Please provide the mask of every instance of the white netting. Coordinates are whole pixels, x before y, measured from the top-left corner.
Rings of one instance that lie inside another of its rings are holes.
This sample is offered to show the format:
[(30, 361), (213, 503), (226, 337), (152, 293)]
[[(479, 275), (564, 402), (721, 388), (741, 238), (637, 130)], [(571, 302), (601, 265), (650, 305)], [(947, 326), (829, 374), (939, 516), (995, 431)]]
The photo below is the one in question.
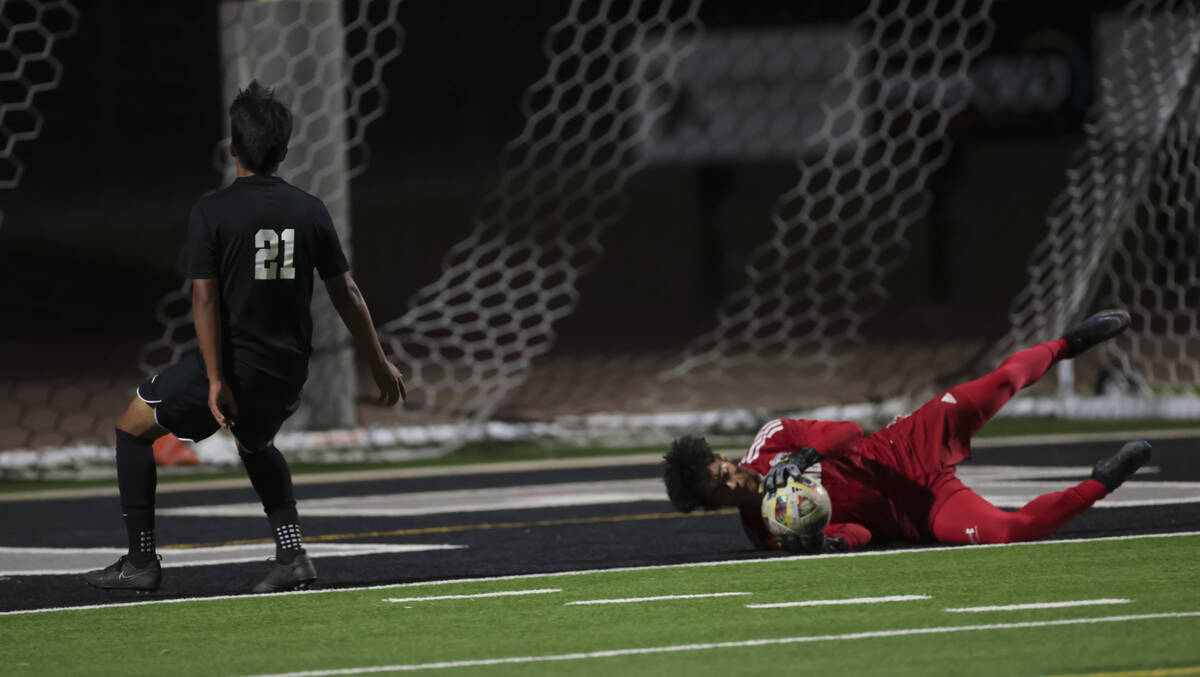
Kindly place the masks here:
[[(389, 97), (382, 80), (383, 67), (401, 53), (403, 34), (396, 15), (400, 0), (367, 0), (344, 3), (340, 0), (275, 0), (271, 2), (224, 1), (220, 14), (226, 109), (237, 91), (256, 78), (276, 91), (294, 113), (289, 153), (277, 172), (294, 185), (322, 199), (328, 207), (345, 250), (350, 256), (349, 179), (364, 170), (367, 157), (365, 129), (381, 115)], [(319, 284), (314, 303), (314, 352), (304, 406), (289, 423), (298, 427), (349, 427), (355, 425), (353, 357), (346, 332)], [(186, 279), (182, 287), (163, 298), (155, 312), (165, 328), (162, 337), (144, 346), (140, 367), (149, 374), (172, 362), (195, 345), (190, 308), (191, 282)], [(227, 139), (218, 143), (215, 153), (218, 168), (225, 173), (225, 185), (234, 178)]]
[[(332, 315), (320, 330), (308, 397), (326, 399), (332, 415), (297, 416), (297, 423), (323, 432), (280, 440), (286, 448), (441, 446), (472, 438), (636, 433), (659, 442), (668, 431), (754, 428), (769, 411), (851, 417), (848, 411), (901, 413), (930, 390), (983, 372), (1006, 352), (1051, 337), (1096, 308), (1121, 304), (1135, 313), (1133, 331), (1077, 361), (1082, 385), (1101, 373), (1109, 384), (1138, 390), (1139, 403), (1165, 391), (1193, 395), (1200, 380), (1198, 238), (1194, 203), (1200, 179), (1197, 9), (1184, 0), (1135, 0), (1117, 14), (1094, 9), (1073, 50), (1049, 59), (1015, 46), (1011, 35), (1039, 24), (1015, 20), (1000, 2), (947, 0), (724, 4), (699, 0), (580, 0), (530, 9), (500, 27), (423, 0), (411, 36), (459, 28), (498, 51), (430, 48), (406, 75), (404, 109), (430, 139), (421, 150), (397, 144), (401, 178), (371, 176), (375, 211), (355, 225), (358, 250), (378, 257), (368, 288), (385, 345), (409, 377), (410, 403), (405, 411), (357, 410), (376, 427), (347, 430), (353, 387), (347, 343)], [(222, 5), (224, 97), (256, 76), (277, 87), (297, 113), (295, 143), (281, 174), (329, 203), (344, 238), (348, 235), (348, 181), (365, 162), (364, 129), (382, 114), (387, 95), (382, 69), (401, 52), (400, 9), (415, 9), (416, 0), (344, 0), (277, 0)], [(117, 396), (97, 395), (69, 381), (0, 387), (0, 447), (92, 437)], [(140, 367), (151, 372), (177, 358), (193, 343), (187, 283), (158, 306), (164, 336), (144, 348)], [(535, 32), (544, 39), (536, 69), (500, 86), (477, 77), (487, 71), (458, 57), (528, 64), (514, 43)], [(479, 160), (492, 152), (466, 147), (483, 137), (505, 145), (495, 183), (480, 179)], [(1111, 416), (1114, 407), (1037, 409), (1027, 392), (1004, 411)], [(1064, 96), (1081, 97), (1074, 124), (1055, 127), (1027, 122), (1035, 114), (1059, 115)], [(1040, 144), (1074, 148), (1092, 77), (1097, 72), (1097, 94), (1065, 182), (1061, 171), (1069, 154)], [(973, 266), (1008, 276), (988, 289), (974, 289), (987, 275), (962, 273)], [(413, 257), (441, 258), (442, 267), (413, 274)], [(69, 7), (66, 2), (9, 2), (1, 7)], [(484, 121), (506, 131), (493, 139), (469, 126)], [(500, 124), (521, 90), (521, 118)], [(1171, 412), (1129, 406), (1126, 411), (1163, 417)], [(221, 170), (230, 172), (223, 142), (217, 147)]]
[[(62, 76), (62, 65), (53, 53), (56, 41), (69, 37), (75, 31), (79, 14), (70, 0), (0, 0), (0, 190), (16, 188), (21, 180), (24, 167), (16, 153), (17, 144), (37, 139), (41, 131), (43, 117), (35, 106), (35, 98), (41, 93), (58, 87)], [(0, 211), (0, 224), (4, 218)]]
[[(1056, 202), (1049, 219), (1049, 234), (1029, 260), (1030, 281), (1012, 306), (1013, 329), (1004, 348), (1059, 334), (1064, 328), (1102, 307), (1126, 307), (1135, 318), (1131, 331), (1095, 352), (1104, 370), (1101, 387), (1138, 392), (1143, 400), (1171, 393), (1195, 398), (1200, 380), (1200, 328), (1196, 309), (1200, 306), (1200, 231), (1195, 204), (1200, 175), (1197, 163), (1200, 110), (1200, 16), (1194, 3), (1168, 0), (1143, 0), (1131, 3), (1123, 14), (1101, 24), (1097, 35), (1102, 45), (1098, 97), (1085, 127), (1086, 141), (1068, 175), (1069, 185)], [(1072, 390), (1072, 371), (1063, 370), (1065, 392)]]
[[(694, 342), (677, 365), (663, 372), (653, 399), (660, 401), (669, 390), (683, 396), (683, 406), (694, 406), (695, 396), (729, 384), (738, 384), (741, 407), (776, 408), (861, 400), (874, 394), (898, 394), (927, 386), (927, 381), (899, 371), (893, 361), (885, 383), (872, 382), (868, 376), (846, 379), (845, 368), (871, 359), (861, 348), (863, 323), (889, 294), (887, 277), (907, 255), (909, 226), (925, 215), (930, 199), (929, 180), (949, 156), (948, 121), (970, 101), (969, 71), (974, 59), (988, 47), (991, 31), (990, 2), (876, 2), (850, 25), (843, 52), (824, 50), (840, 69), (820, 96), (823, 117), (818, 128), (804, 139), (797, 158), (800, 181), (777, 201), (771, 217), (774, 233), (752, 253), (746, 271), (748, 283), (721, 303), (717, 328)], [(795, 147), (798, 130), (789, 125), (776, 145)], [(779, 383), (790, 384), (785, 394)]]
[[(35, 105), (40, 94), (60, 87), (64, 67), (54, 53), (57, 42), (74, 34), (79, 18), (73, 3), (67, 0), (0, 0), (0, 190), (15, 190), (23, 178), (24, 166), (18, 154), (19, 146), (34, 141), (42, 133), (43, 115)], [(22, 446), (62, 444), (74, 436), (89, 433), (96, 417), (82, 408), (97, 394), (70, 381), (51, 383), (18, 383), (10, 372), (0, 376), (0, 449)], [(8, 322), (19, 323), (21, 318), (10, 318)], [(4, 219), (4, 212), (0, 210), (0, 225)], [(5, 291), (17, 295), (19, 289)]]
[(417, 293), (408, 312), (383, 326), (381, 333), (400, 363), (411, 366), (410, 404), (443, 417), (485, 420), (509, 392), (523, 382), (534, 358), (550, 349), (555, 339), (554, 323), (576, 309), (578, 278), (601, 254), (600, 234), (623, 212), (625, 181), (643, 165), (647, 132), (672, 102), (674, 72), (697, 34), (699, 0), (656, 1), (620, 3), (574, 0), (547, 36), (543, 47), (549, 62), (546, 74), (529, 88), (522, 103), (527, 122), (519, 135), (507, 146), (499, 185), (482, 201), (472, 233), (447, 253), (441, 278)]

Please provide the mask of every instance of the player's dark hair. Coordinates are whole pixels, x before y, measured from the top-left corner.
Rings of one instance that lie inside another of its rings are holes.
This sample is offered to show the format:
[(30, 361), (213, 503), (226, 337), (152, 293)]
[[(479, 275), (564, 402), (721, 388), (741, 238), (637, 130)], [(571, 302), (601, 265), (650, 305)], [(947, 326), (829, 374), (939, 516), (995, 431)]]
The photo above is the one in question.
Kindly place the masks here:
[(718, 458), (703, 437), (684, 436), (672, 442), (672, 448), (664, 457), (664, 473), (663, 477), (669, 499), (676, 509), (686, 513), (698, 508), (711, 509), (720, 507), (713, 504), (710, 496), (711, 478), (708, 466)]
[(264, 87), (254, 80), (234, 98), (229, 110), (231, 125), (232, 147), (243, 167), (256, 174), (268, 175), (274, 173), (285, 156), (292, 129), (292, 115), (288, 108), (275, 98), (274, 90)]

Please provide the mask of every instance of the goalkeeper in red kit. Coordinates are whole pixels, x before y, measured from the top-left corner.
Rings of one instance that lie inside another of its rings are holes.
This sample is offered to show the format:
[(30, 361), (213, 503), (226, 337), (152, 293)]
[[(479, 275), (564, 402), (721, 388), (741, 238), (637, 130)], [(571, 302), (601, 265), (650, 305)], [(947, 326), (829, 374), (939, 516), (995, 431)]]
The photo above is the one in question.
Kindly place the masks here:
[[(956, 476), (956, 465), (971, 457), (970, 439), (1017, 391), (1036, 382), (1057, 361), (1076, 357), (1083, 351), (1126, 330), (1131, 318), (1123, 309), (1097, 313), (1058, 339), (1017, 352), (986, 376), (949, 389), (910, 414), (866, 437), (854, 422), (778, 419), (763, 425), (740, 464), (713, 452), (703, 438), (685, 436), (675, 441), (665, 458), (664, 479), (670, 500), (679, 511), (738, 507), (746, 533), (757, 548), (813, 552), (835, 552), (893, 540), (927, 543), (1002, 543), (1033, 540), (1052, 534), (1129, 478), (1150, 457), (1150, 445), (1143, 441), (1128, 442), (1116, 454), (1097, 463), (1090, 479), (1063, 491), (1039, 496), (1016, 512), (1002, 511), (965, 486)], [(762, 494), (785, 484), (788, 478), (817, 470), (832, 503), (832, 521), (823, 533), (811, 538), (777, 538), (768, 531), (759, 511)]]

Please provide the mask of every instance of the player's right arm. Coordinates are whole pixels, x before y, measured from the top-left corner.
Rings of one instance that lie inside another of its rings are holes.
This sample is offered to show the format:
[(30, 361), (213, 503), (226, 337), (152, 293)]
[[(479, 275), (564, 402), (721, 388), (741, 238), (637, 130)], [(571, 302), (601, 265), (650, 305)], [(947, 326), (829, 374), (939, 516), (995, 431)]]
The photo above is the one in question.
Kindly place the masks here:
[(360, 353), (367, 356), (373, 377), (380, 391), (380, 402), (391, 406), (406, 396), (406, 388), (400, 370), (387, 360), (379, 340), (368, 308), (360, 290), (348, 271), (325, 279), (326, 288), (336, 310), (353, 337)]
[(199, 278), (192, 281), (193, 291), (192, 295), (193, 319), (198, 342), (203, 359), (209, 384), (208, 406), (215, 420), (224, 428), (234, 424), (237, 409), (232, 391), (226, 383), (223, 374), (219, 282), (212, 278)]
[(751, 466), (761, 457), (768, 458), (774, 454), (789, 454), (806, 447), (813, 448), (825, 458), (837, 458), (851, 453), (864, 434), (860, 425), (850, 421), (829, 421), (794, 419), (779, 419), (768, 422), (761, 428), (741, 464)]
[(810, 554), (822, 554), (847, 552), (867, 545), (871, 539), (871, 532), (862, 525), (854, 523), (835, 523), (827, 526), (818, 539), (806, 539), (785, 536), (778, 539), (778, 548), (792, 552)]
[(855, 450), (857, 443), (863, 439), (864, 431), (859, 424), (849, 421), (818, 421), (814, 426), (815, 437), (819, 440), (818, 445), (824, 447), (826, 457), (837, 457), (849, 454)]
[(788, 478), (797, 479), (809, 467), (827, 458), (839, 458), (853, 452), (856, 444), (863, 436), (862, 428), (858, 424), (848, 421), (827, 421), (780, 419), (766, 423), (760, 431), (742, 463), (751, 466), (757, 459), (777, 455), (767, 467), (759, 470), (763, 477), (763, 490), (770, 491), (786, 482)]
[(214, 229), (199, 203), (190, 212), (188, 224), (188, 270), (192, 283), (193, 321), (209, 384), (208, 406), (215, 420), (223, 427), (229, 427), (235, 423), (237, 408), (232, 391), (226, 383), (223, 375), (222, 334), (220, 307), (221, 302), (219, 277), (220, 269), (220, 249)]

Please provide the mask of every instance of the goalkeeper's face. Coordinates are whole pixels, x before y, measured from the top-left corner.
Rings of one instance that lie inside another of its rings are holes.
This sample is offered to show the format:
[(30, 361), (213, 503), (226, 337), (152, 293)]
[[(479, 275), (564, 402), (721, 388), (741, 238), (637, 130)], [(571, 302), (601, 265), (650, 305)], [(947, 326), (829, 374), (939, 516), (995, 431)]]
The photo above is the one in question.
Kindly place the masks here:
[(739, 465), (726, 456), (720, 455), (708, 466), (710, 479), (708, 496), (710, 504), (719, 507), (734, 507), (746, 504), (758, 504), (760, 475), (755, 471)]

